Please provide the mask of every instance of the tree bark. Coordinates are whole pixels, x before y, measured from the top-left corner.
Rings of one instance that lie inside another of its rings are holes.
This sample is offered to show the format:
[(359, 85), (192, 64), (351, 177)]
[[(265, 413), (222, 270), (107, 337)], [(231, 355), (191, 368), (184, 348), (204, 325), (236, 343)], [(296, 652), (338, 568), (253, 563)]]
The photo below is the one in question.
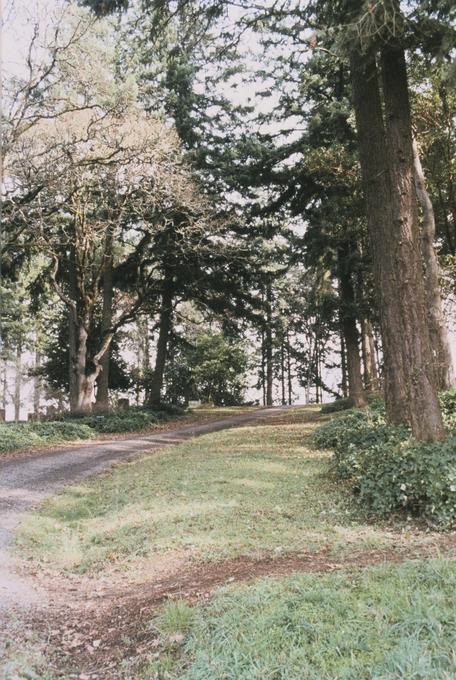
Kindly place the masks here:
[(409, 413), (406, 383), (406, 376), (401, 353), (397, 343), (400, 332), (400, 327), (396, 307), (396, 293), (398, 289), (394, 256), (395, 235), (392, 228), (391, 195), (385, 135), (376, 64), (374, 54), (364, 58), (354, 51), (351, 60), (351, 73), (361, 169), (370, 241), (373, 259), (373, 269), (380, 319), (383, 343), (385, 390), (385, 397), (388, 420), (393, 423), (409, 423)]
[(267, 308), (266, 315), (266, 328), (265, 330), (266, 356), (266, 406), (273, 406), (273, 348), (272, 325), (272, 289), (270, 284), (268, 283), (266, 293), (266, 304)]
[(341, 367), (341, 384), (342, 394), (344, 398), (348, 398), (348, 382), (347, 373), (346, 356), (346, 352), (344, 336), (342, 326), (340, 329), (340, 345)]
[(418, 440), (429, 441), (442, 439), (444, 435), (441, 411), (436, 388), (430, 342), (430, 332), (426, 307), (426, 297), (419, 234), (418, 214), (414, 176), (411, 118), (405, 57), (403, 48), (388, 47), (382, 50), (382, 70), (390, 180), (392, 185), (392, 211), (397, 278), (397, 305), (400, 316), (401, 332), (399, 339), (403, 355), (403, 364), (406, 370), (407, 390), (409, 402), (409, 416), (413, 434)]
[(172, 279), (166, 278), (164, 282), (160, 312), (159, 327), (159, 336), (157, 346), (156, 358), (153, 376), (149, 394), (149, 402), (152, 407), (159, 407), (161, 400), (161, 393), (163, 385), (163, 379), (166, 362), (168, 344), (170, 331), (172, 326), (172, 312), (173, 294)]
[(433, 353), (435, 365), (435, 374), (438, 390), (450, 390), (455, 384), (455, 377), (448, 332), (444, 316), (442, 300), (440, 293), (440, 269), (434, 246), (434, 242), (436, 230), (433, 206), (427, 190), (425, 178), (417, 147), (416, 141), (413, 139), (413, 151), (415, 184), (417, 197), (423, 212), (421, 239), (422, 253), (425, 265), (425, 281), (430, 330), (431, 349)]
[(379, 383), (375, 353), (375, 347), (372, 326), (371, 322), (365, 318), (361, 318), (362, 351), (363, 361), (364, 367), (365, 387), (368, 392), (379, 392)]
[[(398, 92), (391, 81), (398, 76), (394, 66), (386, 59), (384, 85), (387, 91), (388, 147), (383, 119), (375, 56), (371, 54), (365, 57), (353, 51), (351, 63), (352, 85), (359, 144), (360, 161), (367, 212), (367, 216), (373, 259), (373, 267), (379, 306), (384, 360), (385, 396), (387, 412), (389, 422), (411, 424), (414, 435), (419, 439), (427, 440), (438, 439), (443, 436), (443, 426), (435, 388), (429, 377), (431, 359), (429, 343), (429, 336), (424, 309), (424, 291), (421, 259), (414, 232), (410, 230), (412, 225), (403, 213), (407, 208), (406, 203), (410, 202), (410, 188), (402, 177), (403, 169), (401, 140), (396, 133), (404, 134), (403, 117), (403, 72)], [(401, 191), (406, 190), (406, 202), (402, 205)], [(395, 102), (395, 97), (402, 94), (399, 102)], [(405, 115), (409, 114), (407, 98)]]
[[(78, 405), (78, 383), (77, 360), (77, 325), (72, 310), (68, 310), (69, 336), (69, 388), (70, 412), (77, 411)], [(74, 246), (70, 244), (69, 269), (69, 297), (76, 302), (77, 299), (77, 288), (75, 258)]]
[(22, 346), (19, 342), (16, 349), (15, 364), (15, 379), (14, 402), (14, 406), (15, 422), (18, 422), (20, 419), (21, 395), (22, 375)]
[(359, 349), (359, 335), (357, 327), (357, 320), (355, 294), (350, 268), (350, 244), (344, 242), (340, 247), (338, 253), (339, 286), (340, 296), (340, 306), (341, 326), (345, 343), (349, 399), (355, 407), (362, 407), (368, 405), (364, 392)]
[(265, 332), (263, 328), (261, 330), (261, 377), (262, 399), (262, 403), (265, 407), (267, 402), (266, 377), (266, 351)]
[[(41, 396), (42, 380), (40, 375), (35, 375), (34, 380), (34, 392), (33, 397), (34, 411), (34, 415), (37, 420), (39, 417), (40, 402)], [(41, 351), (38, 345), (35, 351), (35, 360), (34, 367), (37, 371), (41, 366)]]
[(286, 335), (286, 339), (287, 361), (287, 366), (288, 388), (288, 405), (292, 405), (293, 398), (292, 387), (291, 359), (291, 353), (289, 333), (287, 329)]
[[(104, 256), (105, 260), (103, 276), (103, 300), (101, 332), (103, 338), (112, 326), (113, 277), (113, 233), (112, 229), (108, 229), (106, 236), (105, 251)], [(109, 411), (109, 393), (110, 349), (108, 349), (103, 356), (101, 360), (101, 371), (98, 377), (97, 384), (96, 407), (98, 411)]]

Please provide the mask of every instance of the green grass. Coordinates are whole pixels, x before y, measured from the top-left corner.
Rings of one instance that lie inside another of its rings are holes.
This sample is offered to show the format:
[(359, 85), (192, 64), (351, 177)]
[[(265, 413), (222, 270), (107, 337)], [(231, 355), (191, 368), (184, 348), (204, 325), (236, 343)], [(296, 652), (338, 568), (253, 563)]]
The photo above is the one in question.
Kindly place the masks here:
[[(248, 586), (226, 588), (218, 593), (208, 605), (194, 607), (182, 646), (172, 649), (167, 638), (163, 636), (161, 650), (143, 664), (136, 677), (142, 680), (155, 677), (184, 680), (352, 680), (371, 679), (380, 680), (405, 679), (448, 680), (456, 678), (456, 611), (454, 600), (456, 585), (456, 570), (454, 561), (441, 559), (426, 562), (367, 569), (363, 571), (325, 575), (300, 575), (279, 580), (265, 579)], [(168, 615), (166, 608), (155, 624), (160, 630), (160, 621)]]
[(366, 525), (364, 519), (352, 509), (350, 497), (340, 485), (333, 483), (327, 474), (329, 454), (312, 451), (306, 438), (314, 426), (315, 411), (303, 409), (287, 416), (288, 422), (271, 420), (265, 425), (225, 431), (203, 437), (120, 467), (85, 484), (72, 488), (47, 502), (40, 511), (28, 516), (19, 531), (18, 543), (23, 555), (37, 563), (41, 562), (56, 569), (80, 572), (96, 572), (112, 564), (125, 567), (176, 552), (188, 559), (219, 559), (242, 555), (270, 554), (278, 556), (291, 552), (315, 550), (325, 547), (338, 551), (400, 543), (400, 537), (381, 525)]

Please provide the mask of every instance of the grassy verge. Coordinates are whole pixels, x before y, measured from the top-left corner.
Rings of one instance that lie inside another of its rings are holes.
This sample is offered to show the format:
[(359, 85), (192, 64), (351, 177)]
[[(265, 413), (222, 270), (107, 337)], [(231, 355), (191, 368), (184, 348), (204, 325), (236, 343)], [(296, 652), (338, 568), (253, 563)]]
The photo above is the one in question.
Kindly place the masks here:
[(78, 572), (97, 572), (114, 564), (117, 568), (131, 568), (177, 552), (185, 559), (211, 560), (246, 555), (281, 555), (291, 552), (325, 549), (335, 552), (401, 544), (401, 535), (380, 524), (368, 526), (358, 510), (354, 511), (348, 493), (327, 476), (329, 453), (311, 450), (307, 436), (313, 430), (317, 416), (314, 409), (301, 409), (277, 418), (271, 418), (263, 425), (219, 432), (117, 468), (110, 473), (71, 489), (47, 502), (42, 509), (25, 520), (18, 535), (18, 543), (23, 554), (30, 560), (50, 566), (54, 569)]
[(321, 680), (373, 678), (380, 680), (423, 678), (449, 680), (456, 675), (456, 610), (453, 605), (456, 585), (456, 564), (452, 560), (440, 560), (369, 569), (352, 573), (295, 576), (280, 580), (262, 580), (250, 586), (232, 587), (220, 591), (208, 605), (191, 608), (183, 603), (171, 603), (151, 625), (161, 643), (158, 650), (140, 666), (135, 677), (143, 679), (156, 677), (185, 680), (267, 680), (292, 679)]

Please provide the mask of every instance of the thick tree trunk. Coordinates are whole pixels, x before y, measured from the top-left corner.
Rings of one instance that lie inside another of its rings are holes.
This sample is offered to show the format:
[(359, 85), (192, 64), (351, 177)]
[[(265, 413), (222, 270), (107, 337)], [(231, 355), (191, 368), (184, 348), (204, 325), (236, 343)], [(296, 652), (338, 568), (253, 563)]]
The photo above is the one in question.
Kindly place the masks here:
[[(82, 413), (90, 413), (93, 407), (96, 382), (101, 370), (101, 362), (104, 352), (100, 352), (97, 357), (89, 360), (88, 349), (88, 334), (85, 326), (81, 323), (76, 329), (76, 358), (74, 362), (74, 378), (76, 385), (76, 395), (74, 407), (72, 407), (72, 411)], [(109, 351), (109, 345), (110, 339), (108, 339), (105, 351)]]
[(160, 405), (163, 383), (163, 379), (166, 362), (169, 337), (172, 325), (172, 314), (173, 292), (171, 280), (165, 280), (162, 296), (159, 325), (159, 334), (154, 372), (149, 395), (149, 402), (151, 406), (156, 407)]
[[(105, 261), (103, 277), (103, 301), (101, 331), (102, 337), (108, 332), (112, 325), (113, 278), (113, 231), (109, 228), (106, 235), (105, 254), (104, 253)], [(109, 411), (109, 393), (110, 349), (108, 349), (103, 356), (101, 360), (101, 371), (98, 377), (97, 384), (96, 407), (98, 411)]]
[(270, 284), (268, 284), (266, 294), (266, 303), (267, 307), (266, 318), (265, 341), (266, 347), (265, 357), (266, 361), (266, 406), (273, 406), (273, 348), (272, 325), (272, 289)]
[(354, 52), (351, 62), (351, 72), (361, 168), (371, 248), (373, 257), (373, 268), (383, 341), (385, 392), (386, 407), (389, 421), (397, 424), (409, 421), (409, 414), (406, 376), (402, 356), (398, 342), (401, 332), (396, 305), (396, 297), (398, 289), (397, 275), (394, 255), (396, 236), (392, 227), (391, 194), (384, 127), (375, 57), (372, 55), (364, 58)]
[(350, 245), (345, 243), (339, 248), (338, 257), (339, 281), (341, 326), (345, 343), (349, 400), (357, 407), (364, 407), (367, 403), (363, 385), (359, 347), (359, 336), (357, 325), (355, 294), (350, 269)]
[(385, 102), (386, 132), (390, 177), (392, 185), (392, 217), (396, 237), (394, 241), (398, 287), (397, 298), (401, 324), (401, 334), (398, 341), (402, 344), (403, 359), (406, 372), (410, 422), (414, 436), (420, 440), (437, 440), (443, 438), (444, 431), (434, 375), (426, 301), (419, 233), (418, 213), (415, 190), (411, 119), (405, 58), (403, 49), (385, 48), (382, 52), (383, 93)]
[(373, 335), (372, 324), (367, 318), (361, 319), (362, 347), (362, 352), (364, 369), (365, 387), (368, 392), (379, 392), (379, 382), (376, 362), (374, 336)]
[(421, 240), (423, 258), (426, 266), (425, 279), (426, 293), (429, 319), (431, 347), (435, 362), (435, 375), (438, 389), (443, 390), (451, 389), (455, 384), (455, 378), (451, 350), (448, 333), (443, 311), (443, 305), (440, 292), (440, 268), (434, 247), (435, 231), (435, 220), (433, 206), (426, 187), (425, 177), (419, 156), (417, 145), (413, 139), (413, 148), (415, 183), (417, 197), (423, 212)]
[[(352, 57), (352, 84), (359, 143), (360, 161), (367, 208), (367, 217), (373, 257), (373, 267), (379, 306), (383, 343), (386, 406), (389, 421), (395, 423), (410, 423), (416, 437), (425, 441), (443, 437), (442, 422), (435, 389), (429, 377), (430, 363), (429, 333), (424, 310), (424, 293), (421, 258), (414, 242), (416, 236), (410, 229), (411, 225), (405, 215), (406, 205), (401, 205), (401, 191), (405, 190), (410, 201), (409, 187), (402, 180), (403, 169), (401, 142), (397, 137), (400, 110), (403, 105), (403, 91), (399, 103), (394, 101), (398, 93), (390, 81), (397, 77), (397, 71), (389, 71), (393, 64), (385, 62), (385, 87), (388, 91), (388, 144), (387, 148), (375, 59), (373, 55), (365, 57), (355, 53)], [(400, 74), (401, 82), (399, 89), (404, 87), (403, 74)], [(391, 168), (388, 161), (391, 157)]]

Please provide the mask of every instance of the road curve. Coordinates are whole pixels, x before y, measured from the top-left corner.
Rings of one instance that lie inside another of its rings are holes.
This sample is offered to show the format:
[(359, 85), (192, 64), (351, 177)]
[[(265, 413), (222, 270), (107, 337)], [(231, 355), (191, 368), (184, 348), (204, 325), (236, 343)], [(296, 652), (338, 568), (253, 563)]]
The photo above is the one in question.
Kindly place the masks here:
[(289, 408), (281, 406), (264, 408), (198, 425), (191, 425), (163, 432), (135, 435), (127, 439), (107, 441), (15, 458), (0, 463), (0, 609), (24, 603), (33, 603), (34, 596), (27, 584), (15, 574), (11, 559), (6, 551), (7, 544), (12, 540), (15, 529), (25, 513), (65, 486), (74, 483), (105, 470), (119, 461), (127, 461), (146, 452), (183, 442), (200, 435), (247, 424), (256, 420), (276, 415)]

